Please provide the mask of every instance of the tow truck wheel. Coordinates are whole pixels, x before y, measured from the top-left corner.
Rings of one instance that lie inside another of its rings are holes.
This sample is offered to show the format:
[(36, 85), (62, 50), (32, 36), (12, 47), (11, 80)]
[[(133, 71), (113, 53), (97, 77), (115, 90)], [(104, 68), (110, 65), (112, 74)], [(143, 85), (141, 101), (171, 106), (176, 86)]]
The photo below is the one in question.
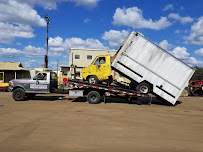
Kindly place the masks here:
[(140, 93), (147, 94), (148, 94), (151, 90), (150, 86), (146, 83), (140, 83), (136, 88), (136, 90), (140, 92)]
[(92, 77), (91, 75), (88, 79), (88, 82), (91, 84), (98, 84), (99, 80), (98, 79), (94, 74)]
[(13, 93), (13, 97), (15, 101), (23, 101), (25, 98), (25, 92), (22, 88), (18, 88), (14, 90)]
[(100, 95), (97, 91), (92, 91), (90, 92), (89, 92), (87, 96), (87, 100), (88, 100), (90, 104), (96, 104), (100, 103), (101, 96)]

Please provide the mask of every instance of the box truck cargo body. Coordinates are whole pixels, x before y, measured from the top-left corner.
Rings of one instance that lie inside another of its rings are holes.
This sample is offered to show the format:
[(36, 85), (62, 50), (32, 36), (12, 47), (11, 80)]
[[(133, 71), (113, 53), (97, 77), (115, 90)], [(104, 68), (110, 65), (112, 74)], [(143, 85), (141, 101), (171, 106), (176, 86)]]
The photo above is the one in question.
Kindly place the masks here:
[(111, 65), (113, 69), (114, 69), (131, 79), (133, 81), (140, 83), (144, 82), (150, 84), (154, 93), (159, 96), (171, 103), (175, 104), (178, 98), (185, 87), (187, 83), (193, 74), (195, 70), (189, 66), (172, 55), (140, 34), (136, 32), (132, 32), (124, 41), (117, 53)]

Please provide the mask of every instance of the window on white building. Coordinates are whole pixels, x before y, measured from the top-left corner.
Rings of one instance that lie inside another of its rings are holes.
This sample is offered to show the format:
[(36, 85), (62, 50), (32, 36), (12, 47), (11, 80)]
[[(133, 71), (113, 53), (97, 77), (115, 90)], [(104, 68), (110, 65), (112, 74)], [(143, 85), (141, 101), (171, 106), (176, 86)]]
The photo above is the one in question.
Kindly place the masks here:
[(75, 55), (75, 59), (80, 59), (80, 55)]
[(92, 60), (92, 55), (87, 55), (87, 59), (90, 60), (88, 59)]

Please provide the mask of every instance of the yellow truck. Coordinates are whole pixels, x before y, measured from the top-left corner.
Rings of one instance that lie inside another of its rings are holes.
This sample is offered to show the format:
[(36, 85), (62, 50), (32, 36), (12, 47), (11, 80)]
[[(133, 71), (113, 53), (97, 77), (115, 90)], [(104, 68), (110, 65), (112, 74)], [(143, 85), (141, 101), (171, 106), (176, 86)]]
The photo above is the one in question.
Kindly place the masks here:
[(87, 67), (82, 70), (83, 79), (87, 81), (92, 84), (97, 84), (99, 82), (107, 80), (111, 77), (111, 57), (109, 55), (106, 55), (102, 56), (97, 56), (90, 66)]
[(0, 90), (4, 91), (8, 89), (6, 88), (10, 85), (9, 84), (4, 82), (4, 72), (0, 72)]

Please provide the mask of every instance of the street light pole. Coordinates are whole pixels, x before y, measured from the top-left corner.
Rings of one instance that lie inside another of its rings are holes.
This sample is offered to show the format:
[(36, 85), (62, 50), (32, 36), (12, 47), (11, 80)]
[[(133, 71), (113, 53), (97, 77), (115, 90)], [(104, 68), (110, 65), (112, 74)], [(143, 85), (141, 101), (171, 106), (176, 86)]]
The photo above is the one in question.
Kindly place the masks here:
[(50, 22), (49, 23), (50, 17), (47, 16), (49, 15), (45, 15), (45, 17), (47, 24), (47, 37), (46, 35), (47, 43), (47, 48), (45, 58), (44, 68), (47, 68), (48, 70), (48, 30)]
[(56, 60), (57, 64), (57, 77), (58, 75), (58, 59)]

